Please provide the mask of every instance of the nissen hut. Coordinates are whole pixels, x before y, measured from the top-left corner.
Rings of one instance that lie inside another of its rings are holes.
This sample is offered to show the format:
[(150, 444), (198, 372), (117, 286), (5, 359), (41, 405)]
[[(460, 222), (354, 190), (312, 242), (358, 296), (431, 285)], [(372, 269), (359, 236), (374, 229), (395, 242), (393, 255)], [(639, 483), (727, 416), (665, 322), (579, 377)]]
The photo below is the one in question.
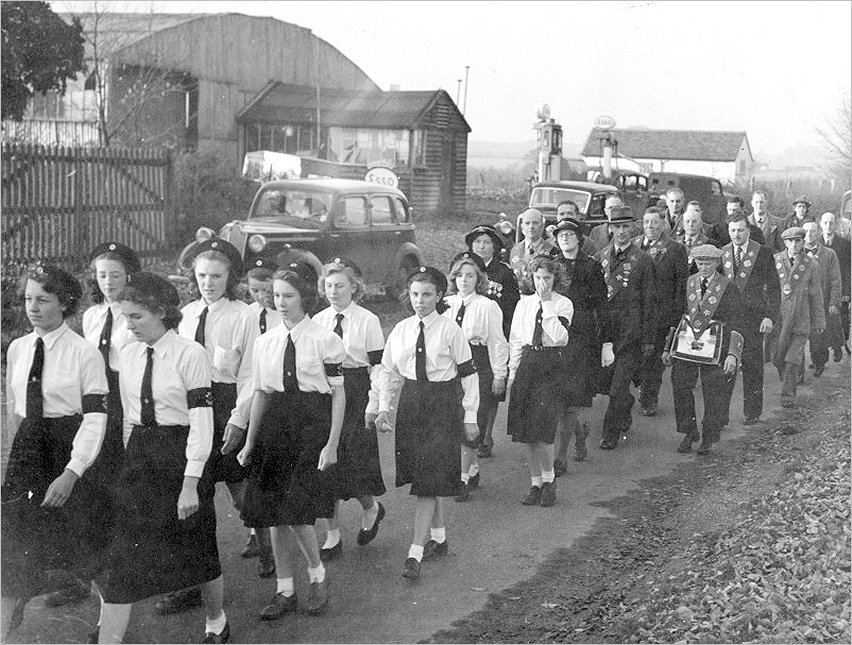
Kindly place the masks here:
[[(370, 165), (386, 165), (395, 172), (417, 215), (463, 212), (465, 205), (467, 138), (470, 128), (449, 94), (442, 89), (423, 91), (383, 91), (357, 64), (306, 28), (275, 19), (237, 14), (130, 14), (124, 13), (78, 14), (86, 31), (90, 70), (94, 70), (92, 44), (97, 41), (104, 81), (99, 89), (95, 75), (70, 83), (66, 96), (37, 97), (24, 125), (31, 141), (46, 144), (103, 145), (106, 136), (110, 145), (186, 148), (220, 152), (233, 160), (236, 169), (247, 151), (268, 150), (335, 162), (334, 174), (362, 177)], [(98, 129), (97, 91), (106, 92), (107, 127)], [(15, 136), (21, 140), (21, 128), (16, 126)]]

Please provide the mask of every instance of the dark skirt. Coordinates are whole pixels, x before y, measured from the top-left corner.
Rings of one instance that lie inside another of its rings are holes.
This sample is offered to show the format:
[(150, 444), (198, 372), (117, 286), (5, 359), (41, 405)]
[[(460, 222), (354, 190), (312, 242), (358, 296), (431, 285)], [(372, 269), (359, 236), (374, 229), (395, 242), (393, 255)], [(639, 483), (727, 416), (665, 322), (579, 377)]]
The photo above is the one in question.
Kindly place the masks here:
[(318, 470), (319, 455), (329, 439), (331, 420), (331, 394), (298, 391), (294, 393), (275, 392), (268, 395), (266, 409), (259, 428), (248, 469), (248, 479), (241, 516), (246, 526), (254, 528), (285, 526), (312, 525), (317, 518), (333, 517), (335, 501), (332, 473)]
[(565, 349), (566, 353), (565, 361), (569, 380), (567, 384), (569, 390), (567, 403), (572, 406), (591, 407), (595, 396), (598, 392), (598, 384), (600, 377), (601, 365), (600, 361), (601, 347), (596, 338), (590, 338), (582, 334), (575, 334), (570, 337)]
[(462, 406), (462, 388), (458, 379), (440, 382), (425, 382), (406, 379), (400, 395), (396, 424), (396, 486), (411, 484), (410, 494), (423, 497), (455, 496), (461, 484), (459, 445), (464, 432), (464, 412)]
[(371, 384), (369, 372), (365, 366), (360, 368), (344, 368), (344, 383), (346, 399), (345, 413), (338, 450), (338, 462), (328, 473), (332, 480), (336, 498), (343, 500), (367, 495), (380, 496), (386, 492), (381, 470), (376, 429), (365, 429), (364, 414), (368, 403)]
[(237, 394), (237, 385), (233, 383), (222, 383), (212, 382), (212, 388), (214, 423), (214, 433), (211, 453), (205, 467), (205, 474), (214, 482), (236, 483), (244, 480), (246, 476), (246, 470), (238, 463), (237, 456), (244, 446), (244, 442), (225, 456), (221, 453), (226, 425), (236, 404)]
[(566, 347), (545, 347), (535, 348), (525, 345), (510, 395), (507, 428), (513, 442), (532, 443), (553, 443), (560, 414), (566, 404), (570, 391), (566, 360), (567, 352)]
[(198, 484), (199, 510), (184, 520), (179, 520), (177, 508), (187, 462), (185, 454), (189, 430), (188, 426), (134, 426), (126, 451), (124, 467), (119, 479), (118, 516), (104, 596), (108, 603), (131, 603), (159, 594), (198, 585), (218, 578), (221, 574), (216, 537), (216, 520), (213, 497), (214, 485), (208, 478), (202, 477)]
[(61, 508), (44, 508), (40, 506), (50, 485), (64, 470), (70, 458), (73, 440), (82, 422), (80, 414), (61, 418), (24, 419), (13, 440), (2, 490), (2, 563), (2, 596), (28, 598), (39, 594), (45, 583), (45, 571), (52, 569), (65, 569), (77, 573), (85, 571), (91, 563), (102, 557), (109, 544), (109, 533), (103, 530), (100, 519), (109, 512), (110, 500), (101, 487), (94, 486), (85, 476), (77, 481), (69, 498)]

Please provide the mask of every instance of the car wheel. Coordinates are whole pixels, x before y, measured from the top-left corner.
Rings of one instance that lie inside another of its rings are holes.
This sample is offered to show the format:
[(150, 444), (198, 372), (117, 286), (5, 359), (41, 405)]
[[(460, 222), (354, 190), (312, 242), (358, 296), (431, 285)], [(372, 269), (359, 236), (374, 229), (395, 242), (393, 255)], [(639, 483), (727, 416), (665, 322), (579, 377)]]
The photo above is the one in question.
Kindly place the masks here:
[(397, 300), (406, 289), (407, 287), (408, 276), (411, 271), (418, 266), (417, 259), (410, 256), (405, 256), (400, 262), (393, 275), (393, 283), (386, 286), (385, 291), (388, 298), (392, 300)]

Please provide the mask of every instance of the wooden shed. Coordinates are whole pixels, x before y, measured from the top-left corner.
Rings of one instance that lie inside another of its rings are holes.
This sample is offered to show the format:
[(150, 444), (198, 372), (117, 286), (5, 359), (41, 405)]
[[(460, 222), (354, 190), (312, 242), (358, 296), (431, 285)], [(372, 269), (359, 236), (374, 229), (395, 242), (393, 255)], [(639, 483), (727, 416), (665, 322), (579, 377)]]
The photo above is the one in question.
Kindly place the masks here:
[[(134, 14), (105, 12), (100, 14), (78, 14), (86, 33), (90, 65), (95, 41), (106, 63), (107, 118), (110, 146), (190, 148), (220, 154), (238, 168), (246, 151), (268, 150), (352, 164), (351, 170), (362, 177), (367, 165), (379, 163), (392, 167), (400, 179), (400, 185), (418, 214), (462, 212), (465, 207), (467, 138), (470, 128), (450, 96), (444, 90), (383, 92), (356, 64), (308, 29), (275, 19), (237, 14)], [(81, 77), (70, 84), (66, 96), (36, 102), (29, 116), (39, 143), (90, 144), (93, 131), (97, 142), (94, 81)], [(41, 140), (69, 132), (76, 140)]]

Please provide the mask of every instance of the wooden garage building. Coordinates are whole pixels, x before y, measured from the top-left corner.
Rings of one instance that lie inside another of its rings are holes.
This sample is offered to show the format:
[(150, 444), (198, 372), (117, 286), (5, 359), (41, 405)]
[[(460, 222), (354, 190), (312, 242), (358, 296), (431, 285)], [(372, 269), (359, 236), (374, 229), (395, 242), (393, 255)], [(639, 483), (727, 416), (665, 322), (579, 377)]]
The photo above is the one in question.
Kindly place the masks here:
[[(186, 148), (218, 152), (239, 166), (245, 152), (268, 149), (352, 164), (351, 173), (366, 171), (366, 165), (380, 163), (392, 167), (417, 213), (462, 212), (465, 206), (467, 138), (470, 128), (450, 96), (444, 90), (384, 92), (350, 59), (306, 28), (271, 18), (236, 14), (78, 14), (90, 43), (97, 40), (102, 55), (108, 51), (107, 96), (110, 145)], [(92, 77), (69, 84), (67, 96), (35, 103), (29, 120), (57, 122), (37, 131), (40, 143), (76, 144), (80, 141), (55, 140), (61, 132), (82, 131), (59, 126), (58, 121), (76, 123), (97, 121)]]

